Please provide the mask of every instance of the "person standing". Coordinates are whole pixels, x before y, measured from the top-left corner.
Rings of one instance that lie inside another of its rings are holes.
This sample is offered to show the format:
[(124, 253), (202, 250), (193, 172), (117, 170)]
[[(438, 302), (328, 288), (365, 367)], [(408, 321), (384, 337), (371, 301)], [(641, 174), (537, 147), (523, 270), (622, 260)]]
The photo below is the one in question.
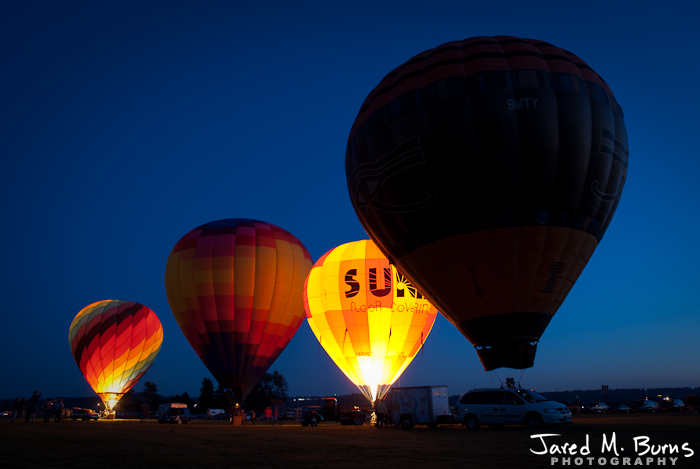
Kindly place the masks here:
[(55, 415), (54, 422), (60, 422), (62, 415), (64, 407), (63, 401), (60, 397), (56, 402)]
[(49, 420), (51, 409), (52, 402), (50, 398), (47, 398), (44, 405), (44, 422), (49, 422)]
[(25, 422), (30, 423), (28, 422), (34, 423), (39, 403), (38, 403), (41, 393), (36, 391), (35, 390), (33, 394), (27, 402)]
[(27, 401), (25, 397), (23, 397), (20, 402), (18, 414), (15, 420), (17, 421), (21, 421), (25, 419), (25, 415), (26, 411)]
[(13, 409), (10, 416), (10, 422), (13, 423), (17, 418), (21, 402), (19, 397), (17, 397), (13, 404)]
[(377, 415), (376, 416), (377, 419), (376, 424), (377, 427), (383, 427), (387, 409), (383, 399), (379, 399), (376, 405), (375, 411)]

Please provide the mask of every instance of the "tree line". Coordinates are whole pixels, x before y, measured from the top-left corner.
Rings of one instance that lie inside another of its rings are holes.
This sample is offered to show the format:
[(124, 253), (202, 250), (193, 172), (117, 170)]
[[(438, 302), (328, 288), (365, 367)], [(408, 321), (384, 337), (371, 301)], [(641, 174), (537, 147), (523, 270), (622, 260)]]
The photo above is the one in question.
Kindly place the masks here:
[[(143, 392), (136, 392), (132, 389), (123, 396), (115, 409), (120, 412), (142, 412), (142, 404), (147, 404), (150, 411), (157, 411), (161, 404), (171, 402), (185, 403), (192, 413), (205, 413), (208, 408), (230, 409), (231, 405), (226, 395), (228, 388), (224, 388), (218, 383), (216, 389), (212, 380), (205, 377), (202, 381), (199, 397), (192, 397), (186, 392), (171, 396), (163, 396), (158, 391), (157, 385), (150, 381), (145, 381)], [(260, 412), (273, 403), (283, 403), (288, 396), (288, 385), (286, 380), (278, 371), (271, 373), (265, 373), (243, 402), (244, 411), (254, 410)]]

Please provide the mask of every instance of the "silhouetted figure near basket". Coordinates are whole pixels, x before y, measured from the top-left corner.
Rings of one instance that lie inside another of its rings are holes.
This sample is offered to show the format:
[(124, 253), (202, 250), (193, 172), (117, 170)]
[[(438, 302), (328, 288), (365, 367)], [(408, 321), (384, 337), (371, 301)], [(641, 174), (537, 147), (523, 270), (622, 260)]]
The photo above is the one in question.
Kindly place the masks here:
[(33, 395), (30, 398), (27, 402), (25, 422), (29, 422), (34, 423), (39, 404), (39, 399), (41, 395), (41, 392), (34, 391)]
[(19, 409), (18, 414), (15, 420), (20, 422), (25, 419), (27, 403), (27, 398), (23, 397), (20, 402), (20, 406)]
[(62, 415), (64, 407), (63, 400), (64, 399), (60, 398), (55, 402), (55, 415), (54, 422), (60, 422)]
[(10, 422), (13, 423), (17, 418), (17, 417), (21, 403), (21, 401), (19, 397), (17, 397), (13, 404), (13, 409), (10, 415)]
[(43, 410), (44, 408), (44, 417), (43, 421), (45, 422), (49, 422), (50, 418), (51, 408), (52, 402), (50, 398), (47, 398), (44, 405)]
[(377, 399), (375, 407), (376, 421), (375, 425), (378, 427), (383, 427), (385, 418), (387, 412), (387, 408), (385, 403), (384, 403), (383, 399)]

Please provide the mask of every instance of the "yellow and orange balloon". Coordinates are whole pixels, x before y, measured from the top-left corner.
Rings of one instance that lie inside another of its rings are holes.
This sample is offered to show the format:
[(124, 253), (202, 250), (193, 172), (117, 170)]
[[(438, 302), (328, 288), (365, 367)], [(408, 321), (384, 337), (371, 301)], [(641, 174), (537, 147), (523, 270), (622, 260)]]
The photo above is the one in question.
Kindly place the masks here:
[(408, 366), (421, 348), (436, 319), (437, 311), (389, 262), (372, 241), (362, 240), (341, 245), (328, 252), (317, 261), (307, 277), (304, 290), (304, 304), (308, 322), (314, 334), (334, 362), (371, 402), (382, 397)]
[(304, 312), (302, 293), (305, 278), (313, 263), (309, 252), (295, 236), (280, 227), (260, 220), (236, 218), (214, 221), (197, 227), (181, 238), (173, 248), (167, 262), (165, 277), (166, 292), (171, 309), (183, 333), (199, 357), (222, 387), (231, 388), (236, 402), (241, 403), (282, 352), (303, 322)]
[(163, 330), (160, 320), (151, 309), (138, 303), (118, 300), (105, 300), (88, 305), (79, 312), (72, 322), (69, 332), (69, 342), (73, 356), (88, 383), (104, 402), (107, 410), (111, 411), (122, 396), (132, 388), (152, 364), (160, 350), (163, 339)]

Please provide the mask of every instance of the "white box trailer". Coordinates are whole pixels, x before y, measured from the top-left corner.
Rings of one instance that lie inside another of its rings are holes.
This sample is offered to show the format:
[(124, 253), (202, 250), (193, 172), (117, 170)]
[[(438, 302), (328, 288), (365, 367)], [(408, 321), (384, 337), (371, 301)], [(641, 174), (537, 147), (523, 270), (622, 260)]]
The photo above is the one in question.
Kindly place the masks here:
[(450, 412), (447, 385), (430, 386), (399, 387), (391, 389), (392, 415), (393, 421), (399, 424), (402, 428), (409, 429), (416, 425), (426, 425), (430, 428), (435, 428), (440, 424), (446, 424), (453, 423), (453, 417)]
[(224, 416), (225, 414), (225, 410), (223, 409), (216, 409), (208, 408), (206, 412), (205, 417), (207, 419), (214, 419), (218, 417), (219, 416)]
[(168, 411), (172, 409), (186, 409), (188, 408), (187, 404), (182, 403), (178, 403), (168, 402), (169, 403), (164, 403), (159, 405), (158, 413), (160, 416), (164, 412)]

